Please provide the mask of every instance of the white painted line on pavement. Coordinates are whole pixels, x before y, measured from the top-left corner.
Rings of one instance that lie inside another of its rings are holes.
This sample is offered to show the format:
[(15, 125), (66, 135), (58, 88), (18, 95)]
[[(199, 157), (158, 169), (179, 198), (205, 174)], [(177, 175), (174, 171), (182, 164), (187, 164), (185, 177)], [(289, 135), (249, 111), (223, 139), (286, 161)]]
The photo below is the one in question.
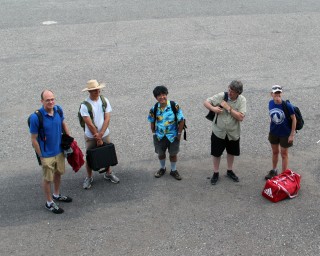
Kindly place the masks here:
[(41, 23), (44, 25), (48, 25), (57, 24), (57, 22), (55, 21), (45, 21)]

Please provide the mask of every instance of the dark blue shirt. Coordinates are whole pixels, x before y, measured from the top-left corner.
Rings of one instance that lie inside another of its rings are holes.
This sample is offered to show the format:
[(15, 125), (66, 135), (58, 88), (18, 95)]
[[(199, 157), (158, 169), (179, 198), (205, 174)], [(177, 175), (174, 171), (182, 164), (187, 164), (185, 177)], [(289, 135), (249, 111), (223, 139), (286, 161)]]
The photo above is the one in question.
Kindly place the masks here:
[(58, 106), (56, 105), (54, 108), (54, 115), (50, 116), (45, 110), (43, 106), (40, 111), (43, 117), (43, 121), (45, 140), (40, 139), (40, 135), (38, 133), (39, 127), (39, 119), (35, 113), (32, 114), (30, 118), (30, 134), (38, 134), (38, 138), (38, 142), (40, 146), (41, 154), (44, 157), (53, 157), (63, 152), (61, 145), (61, 137), (63, 129), (62, 126), (62, 121), (64, 120), (64, 116), (60, 117), (60, 115), (57, 111)]
[[(269, 114), (271, 119), (270, 126), (270, 133), (276, 136), (281, 137), (289, 137), (291, 132), (291, 124), (290, 120), (288, 120), (283, 109), (282, 104), (277, 104), (273, 101), (275, 100), (270, 100), (269, 103)], [(288, 103), (287, 106), (288, 112), (290, 116), (294, 114), (294, 110), (292, 104)]]

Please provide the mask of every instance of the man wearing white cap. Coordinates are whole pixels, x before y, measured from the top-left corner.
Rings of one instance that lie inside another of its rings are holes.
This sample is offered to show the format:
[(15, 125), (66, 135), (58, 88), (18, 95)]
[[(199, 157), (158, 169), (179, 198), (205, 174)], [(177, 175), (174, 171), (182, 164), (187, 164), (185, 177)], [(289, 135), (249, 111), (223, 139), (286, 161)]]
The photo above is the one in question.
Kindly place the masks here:
[[(84, 135), (86, 144), (86, 149), (90, 149), (95, 147), (100, 146), (104, 143), (110, 143), (109, 127), (110, 117), (110, 113), (112, 110), (110, 103), (108, 99), (100, 95), (100, 89), (105, 87), (105, 84), (100, 84), (95, 80), (89, 80), (86, 87), (82, 91), (89, 91), (89, 97), (85, 101), (91, 105), (92, 109), (93, 119), (91, 119), (90, 114), (88, 108), (85, 104), (81, 104), (80, 113), (83, 118), (85, 125)], [(89, 189), (92, 185), (93, 179), (93, 175), (92, 170), (86, 162), (87, 176), (84, 181), (83, 186), (84, 189)], [(106, 166), (105, 171), (104, 178), (114, 183), (119, 183), (119, 178), (114, 175), (111, 170), (110, 166)]]
[(294, 137), (296, 128), (296, 118), (295, 113), (293, 107), (290, 103), (286, 103), (288, 111), (292, 121), (288, 120), (285, 114), (282, 103), (282, 87), (279, 85), (274, 85), (271, 90), (271, 94), (272, 100), (269, 101), (270, 128), (268, 139), (271, 144), (272, 152), (272, 168), (269, 172), (265, 177), (265, 179), (270, 179), (278, 174), (277, 166), (279, 153), (281, 154), (282, 162), (282, 171), (288, 170), (288, 150), (293, 144)]

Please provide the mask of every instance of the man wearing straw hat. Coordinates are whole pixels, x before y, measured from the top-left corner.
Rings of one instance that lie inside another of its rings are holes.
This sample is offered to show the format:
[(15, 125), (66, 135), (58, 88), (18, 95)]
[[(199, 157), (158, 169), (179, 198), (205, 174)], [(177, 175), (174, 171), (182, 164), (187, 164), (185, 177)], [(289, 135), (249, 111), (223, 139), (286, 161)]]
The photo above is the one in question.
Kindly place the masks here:
[[(95, 147), (100, 146), (104, 143), (110, 143), (109, 127), (110, 117), (110, 113), (112, 110), (110, 103), (108, 99), (100, 95), (100, 89), (104, 88), (105, 84), (98, 83), (97, 80), (89, 80), (86, 85), (86, 87), (81, 91), (88, 91), (89, 97), (85, 100), (92, 106), (93, 120), (91, 119), (89, 111), (85, 104), (81, 104), (80, 113), (85, 123), (84, 138), (85, 136), (86, 149), (90, 149)], [(86, 164), (87, 176), (84, 181), (83, 186), (84, 189), (89, 189), (92, 185), (93, 180), (93, 176), (92, 169)], [(106, 166), (105, 171), (104, 178), (114, 183), (119, 183), (119, 178), (115, 176), (112, 172), (110, 166)], [(106, 103), (106, 107), (104, 107), (104, 102)]]

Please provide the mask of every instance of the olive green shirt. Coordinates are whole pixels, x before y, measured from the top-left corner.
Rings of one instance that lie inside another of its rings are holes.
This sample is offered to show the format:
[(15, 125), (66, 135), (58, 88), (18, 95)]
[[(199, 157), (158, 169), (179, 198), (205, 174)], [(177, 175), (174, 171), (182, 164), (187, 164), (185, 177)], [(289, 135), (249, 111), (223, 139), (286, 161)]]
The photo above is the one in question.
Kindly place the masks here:
[[(231, 116), (231, 114), (227, 110), (223, 109), (223, 111), (220, 115), (216, 114), (214, 119), (212, 123), (212, 131), (218, 138), (225, 139), (227, 134), (229, 140), (235, 141), (239, 139), (241, 130), (240, 125), (240, 121)], [(234, 102), (228, 99), (227, 103), (235, 110), (242, 113), (244, 116), (246, 113), (246, 98), (240, 94)], [(216, 106), (220, 105), (220, 104), (224, 98), (224, 91), (213, 96), (208, 98), (207, 100), (211, 105)], [(217, 123), (215, 122), (217, 118)]]

